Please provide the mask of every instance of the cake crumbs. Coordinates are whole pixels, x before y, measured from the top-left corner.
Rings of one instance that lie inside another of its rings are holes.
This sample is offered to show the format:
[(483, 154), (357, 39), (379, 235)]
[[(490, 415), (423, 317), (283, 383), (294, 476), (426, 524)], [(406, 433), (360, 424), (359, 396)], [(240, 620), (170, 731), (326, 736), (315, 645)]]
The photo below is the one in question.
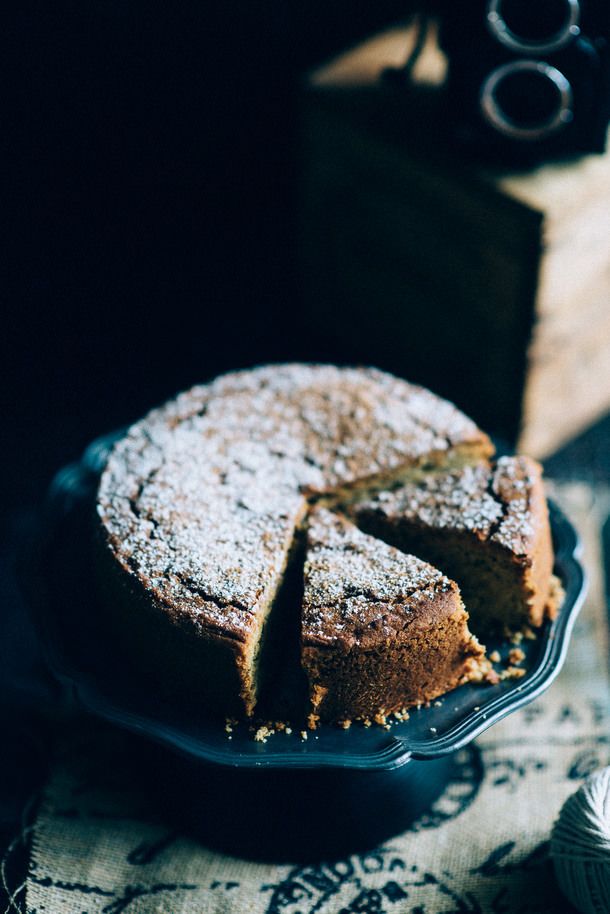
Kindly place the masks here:
[(497, 685), (500, 681), (500, 676), (495, 670), (491, 669), (484, 675), (484, 681), (491, 685)]
[(374, 718), (374, 722), (382, 726), (386, 725), (386, 715), (384, 711), (380, 710), (375, 714)]
[(269, 727), (265, 726), (260, 726), (256, 731), (254, 737), (254, 741), (266, 743), (268, 738), (274, 731), (269, 729)]
[(511, 643), (515, 645), (520, 645), (523, 640), (524, 634), (521, 630), (516, 632), (512, 633), (510, 639)]
[(370, 727), (372, 723), (370, 719), (369, 718), (365, 718), (362, 723), (365, 728), (369, 728)]
[(409, 714), (406, 708), (404, 708), (399, 711), (395, 711), (393, 716), (396, 720), (400, 721), (404, 721), (409, 719)]
[(523, 635), (525, 639), (530, 640), (536, 640), (538, 636), (536, 632), (530, 627), (526, 626), (523, 630)]
[(287, 735), (291, 735), (292, 734), (292, 730), (291, 727), (287, 726), (286, 726), (284, 731)]
[(310, 730), (316, 730), (317, 726), (320, 719), (319, 715), (313, 714), (315, 713), (310, 713), (307, 718), (307, 728)]
[(431, 733), (437, 733), (437, 728), (435, 727), (430, 727), (429, 729)]
[(437, 701), (434, 702), (434, 707), (442, 707), (442, 702), (437, 700)]
[(350, 728), (352, 723), (351, 719), (346, 719), (338, 721), (338, 725), (343, 729), (346, 730)]
[(300, 733), (301, 739), (302, 741), (306, 741), (308, 738), (308, 734), (306, 730), (302, 730)]
[(525, 659), (525, 655), (524, 651), (520, 648), (516, 647), (516, 648), (511, 649), (508, 655), (508, 660), (511, 665), (518, 665)]
[(526, 675), (526, 671), (524, 668), (515, 666), (510, 666), (505, 670), (501, 673), (501, 679), (505, 680), (510, 679), (517, 679), (522, 677)]
[(501, 656), (498, 650), (495, 650), (489, 654), (489, 660), (494, 663), (499, 663), (501, 660)]

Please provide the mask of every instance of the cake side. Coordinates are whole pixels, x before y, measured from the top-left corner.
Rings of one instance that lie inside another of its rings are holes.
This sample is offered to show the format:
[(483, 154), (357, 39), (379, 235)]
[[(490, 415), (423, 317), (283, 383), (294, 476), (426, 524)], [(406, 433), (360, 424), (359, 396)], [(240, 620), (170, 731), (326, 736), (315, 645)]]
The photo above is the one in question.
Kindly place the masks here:
[(130, 674), (162, 701), (168, 701), (190, 709), (202, 709), (223, 716), (242, 716), (247, 713), (249, 695), (244, 688), (247, 682), (242, 674), (246, 661), (245, 640), (226, 636), (222, 632), (198, 625), (196, 615), (185, 612), (177, 613), (152, 597), (145, 583), (119, 563), (98, 527), (94, 540), (95, 545), (94, 564), (98, 595), (102, 604), (101, 625), (113, 647), (118, 668), (129, 670)]
[(440, 567), (458, 581), (467, 607), (477, 625), (516, 628), (528, 624), (540, 626), (546, 614), (553, 615), (554, 607), (551, 591), (553, 555), (547, 507), (540, 466), (529, 457), (501, 457), (493, 469), (484, 463), (448, 473), (433, 473), (352, 506), (350, 512), (363, 529), (406, 551), (413, 551)]
[(307, 554), (304, 572), (304, 596), (301, 633), (302, 662), (308, 678), (312, 713), (324, 720), (360, 718), (371, 719), (430, 700), (468, 680), (482, 677), (488, 668), (483, 648), (468, 630), (467, 619), (457, 585), (432, 566), (364, 534), (343, 517), (319, 507), (310, 514), (307, 535)]

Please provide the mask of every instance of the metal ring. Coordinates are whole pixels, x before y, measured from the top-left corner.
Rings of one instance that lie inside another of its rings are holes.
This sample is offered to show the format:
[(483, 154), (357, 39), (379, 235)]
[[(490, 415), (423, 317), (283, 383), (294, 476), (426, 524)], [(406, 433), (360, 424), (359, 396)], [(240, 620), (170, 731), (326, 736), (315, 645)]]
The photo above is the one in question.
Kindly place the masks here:
[[(510, 138), (521, 140), (538, 140), (566, 126), (572, 119), (572, 103), (573, 95), (571, 85), (565, 76), (556, 68), (546, 63), (535, 60), (522, 60), (506, 64), (492, 71), (481, 86), (480, 107), (485, 118), (497, 131)], [(495, 94), (498, 87), (505, 78), (518, 72), (534, 72), (550, 80), (559, 91), (559, 103), (552, 117), (536, 126), (528, 127), (521, 126), (510, 118), (499, 106)]]
[[(503, 0), (489, 0), (486, 15), (487, 26), (494, 38), (511, 50), (521, 53), (547, 54), (559, 50), (580, 34), (579, 22), (580, 18), (580, 5), (579, 0), (566, 0), (568, 11), (568, 15), (566, 23), (558, 32), (546, 39), (538, 41), (520, 37), (511, 30), (502, 15), (501, 9)], [(529, 2), (536, 2), (536, 0), (529, 0)]]

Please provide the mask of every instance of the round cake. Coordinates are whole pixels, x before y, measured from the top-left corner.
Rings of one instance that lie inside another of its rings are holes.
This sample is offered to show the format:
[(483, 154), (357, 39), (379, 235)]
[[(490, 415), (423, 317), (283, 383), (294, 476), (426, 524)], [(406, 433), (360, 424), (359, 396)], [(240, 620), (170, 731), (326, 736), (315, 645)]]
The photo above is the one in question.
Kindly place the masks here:
[[(106, 618), (137, 671), (158, 690), (225, 716), (254, 716), (261, 694), (274, 691), (287, 664), (297, 666), (307, 682), (309, 710), (324, 719), (373, 718), (434, 697), (466, 680), (483, 676), (486, 666), (483, 649), (469, 631), (460, 592), (459, 567), (448, 576), (443, 564), (417, 552), (417, 537), (395, 543), (396, 513), (380, 511), (379, 504), (410, 486), (434, 484), (469, 473), (493, 475), (493, 447), (487, 435), (453, 405), (424, 389), (374, 369), (288, 363), (232, 373), (182, 394), (136, 423), (114, 447), (100, 482), (98, 497), (97, 567)], [(320, 588), (324, 530), (337, 549), (326, 586)], [(548, 518), (544, 510), (530, 511), (530, 499), (520, 509), (547, 543)], [(544, 606), (551, 586), (548, 559), (536, 579), (537, 601)], [(533, 595), (524, 588), (516, 618), (538, 624), (542, 619), (528, 610)], [(357, 576), (363, 565), (349, 560), (359, 548), (368, 563), (367, 574)]]

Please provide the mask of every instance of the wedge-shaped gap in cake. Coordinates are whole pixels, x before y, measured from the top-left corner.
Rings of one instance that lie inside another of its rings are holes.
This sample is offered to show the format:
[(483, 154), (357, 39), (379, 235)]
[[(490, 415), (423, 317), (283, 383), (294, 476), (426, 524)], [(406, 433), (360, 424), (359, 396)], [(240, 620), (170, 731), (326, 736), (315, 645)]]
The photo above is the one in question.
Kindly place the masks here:
[(473, 626), (480, 633), (522, 629), (526, 626), (540, 626), (546, 616), (553, 617), (557, 606), (557, 590), (552, 575), (553, 555), (550, 528), (540, 466), (529, 457), (502, 457), (491, 467), (484, 462), (453, 471), (428, 473), (389, 491), (374, 494), (349, 508), (350, 515), (362, 530), (408, 553), (412, 552), (437, 566), (458, 583)]
[(468, 629), (467, 616), (456, 584), (431, 565), (363, 533), (345, 517), (319, 506), (311, 511), (308, 522), (302, 626), (302, 663), (308, 679), (311, 713), (324, 721), (355, 719), (383, 721), (386, 715), (426, 702), (470, 680), (482, 678), (490, 668), (483, 648)]
[(303, 575), (305, 556), (305, 529), (303, 523), (296, 527), (281, 582), (276, 592), (272, 608), (262, 632), (256, 659), (257, 683), (256, 720), (275, 725), (297, 725), (302, 730), (307, 700), (307, 682), (301, 663), (300, 637), (304, 582)]

